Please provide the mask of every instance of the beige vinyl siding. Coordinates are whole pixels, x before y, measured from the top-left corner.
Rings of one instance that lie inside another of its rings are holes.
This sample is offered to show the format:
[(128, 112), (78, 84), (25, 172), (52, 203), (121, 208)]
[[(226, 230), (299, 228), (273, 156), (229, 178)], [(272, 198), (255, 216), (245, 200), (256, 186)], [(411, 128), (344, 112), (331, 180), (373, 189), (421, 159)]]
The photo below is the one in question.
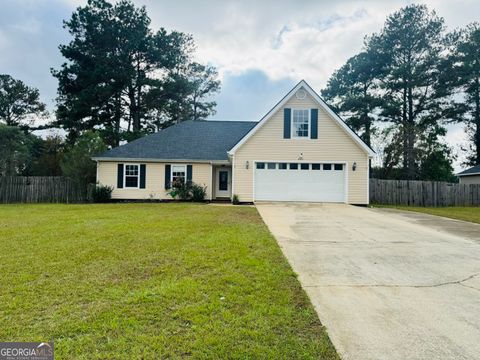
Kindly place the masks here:
[(480, 175), (468, 175), (470, 176), (465, 176), (459, 177), (459, 183), (462, 184), (470, 185), (471, 184), (480, 184)]
[[(105, 162), (99, 161), (97, 164), (97, 180), (100, 184), (114, 187), (112, 194), (112, 199), (171, 199), (165, 189), (165, 164), (178, 164), (176, 163), (146, 163), (146, 189), (117, 188), (117, 167), (118, 163), (128, 164), (128, 162)], [(192, 166), (192, 181), (203, 186), (207, 186), (207, 199), (211, 199), (211, 188), (212, 168), (211, 164), (205, 163), (194, 163)]]
[[(280, 161), (285, 160), (293, 162), (301, 157), (306, 161), (318, 162), (339, 161), (347, 161), (348, 191), (347, 203), (356, 204), (368, 204), (368, 154), (346, 132), (308, 93), (306, 99), (300, 100), (294, 96), (281, 108), (250, 138), (235, 152), (234, 167), (234, 186), (233, 193), (239, 196), (240, 201), (248, 202), (253, 201), (253, 183), (254, 161)], [(283, 111), (284, 107), (295, 109), (305, 109), (318, 108), (318, 139), (283, 139)], [(352, 171), (352, 165), (355, 161), (357, 165), (356, 171)], [(246, 170), (246, 160), (250, 165)]]

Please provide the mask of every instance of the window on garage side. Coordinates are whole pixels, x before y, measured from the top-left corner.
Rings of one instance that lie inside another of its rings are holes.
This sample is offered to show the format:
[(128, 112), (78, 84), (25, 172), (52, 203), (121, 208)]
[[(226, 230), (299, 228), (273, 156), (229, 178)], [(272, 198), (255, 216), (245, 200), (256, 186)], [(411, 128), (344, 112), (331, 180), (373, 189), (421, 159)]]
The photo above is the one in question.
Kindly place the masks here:
[(267, 163), (267, 169), (273, 170), (271, 169), (276, 169), (276, 163)]
[(139, 186), (139, 165), (137, 164), (126, 164), (125, 167), (125, 178), (124, 185), (125, 183), (125, 188), (138, 188)]
[(259, 169), (265, 169), (265, 163), (263, 162), (259, 162), (257, 163), (256, 164), (256, 168)]
[(334, 170), (340, 171), (343, 170), (343, 164), (334, 164)]
[(309, 109), (293, 109), (292, 114), (292, 138), (309, 138)]
[(312, 166), (312, 170), (320, 170), (321, 168), (321, 164), (315, 163), (313, 163)]
[(332, 170), (332, 164), (323, 164), (323, 170)]
[(298, 164), (296, 163), (290, 163), (289, 166), (290, 170), (297, 170), (298, 168)]
[(309, 164), (307, 163), (301, 163), (300, 165), (300, 169), (303, 170), (309, 170)]
[(279, 163), (278, 165), (278, 169), (282, 170), (286, 170), (287, 168), (287, 163)]

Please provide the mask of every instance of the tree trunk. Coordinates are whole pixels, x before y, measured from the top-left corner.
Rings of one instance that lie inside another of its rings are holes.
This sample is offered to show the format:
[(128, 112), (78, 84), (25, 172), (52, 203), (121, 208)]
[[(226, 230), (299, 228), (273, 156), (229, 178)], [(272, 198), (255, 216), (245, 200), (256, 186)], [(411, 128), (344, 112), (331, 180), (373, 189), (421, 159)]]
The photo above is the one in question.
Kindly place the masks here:
[(132, 130), (135, 132), (140, 130), (137, 114), (137, 108), (136, 101), (135, 90), (133, 86), (130, 86), (128, 91), (129, 105), (130, 117), (132, 120)]
[[(371, 121), (368, 114), (368, 109), (364, 109), (363, 117), (362, 121), (365, 129), (364, 138), (365, 143), (369, 146), (371, 146)], [(363, 97), (366, 104), (368, 102), (366, 101), (368, 88), (369, 87), (365, 86), (364, 85), (363, 92)]]
[(134, 103), (133, 110), (134, 108), (133, 117), (133, 131), (141, 131), (141, 99), (142, 83), (143, 79), (142, 78), (142, 74), (140, 66), (140, 61), (141, 60), (137, 59), (136, 66), (136, 85), (133, 91), (133, 105)]
[(198, 120), (197, 117), (197, 103), (196, 96), (194, 96), (193, 99), (193, 120)]
[(140, 130), (142, 126), (141, 121), (141, 107), (142, 109), (141, 103), (141, 99), (142, 87), (141, 83), (137, 85), (136, 104), (136, 115), (135, 119), (136, 125), (138, 130)]
[(411, 180), (415, 179), (415, 156), (414, 152), (415, 140), (415, 129), (413, 109), (413, 100), (412, 89), (409, 85), (408, 90), (408, 128), (407, 126), (408, 132), (408, 146), (407, 144), (408, 162), (407, 177)]
[(476, 79), (475, 103), (475, 112), (474, 116), (475, 128), (474, 142), (475, 152), (475, 165), (476, 165), (480, 164), (480, 81), (478, 77)]
[(407, 90), (405, 85), (403, 90), (402, 113), (402, 125), (401, 134), (402, 138), (403, 150), (403, 166), (404, 176), (408, 178), (408, 170), (409, 166), (408, 161), (409, 161), (408, 150), (408, 136), (407, 138), (408, 131), (407, 126), (408, 128), (407, 117)]
[(115, 125), (114, 132), (114, 140), (113, 138), (114, 144), (112, 145), (116, 147), (119, 146), (120, 138), (120, 130), (121, 116), (122, 112), (121, 109), (121, 95), (117, 93), (116, 97), (115, 106), (115, 112), (114, 127)]
[(364, 135), (364, 139), (365, 143), (369, 146), (371, 146), (371, 123), (367, 113), (364, 116), (364, 121), (363, 119), (365, 130)]
[(14, 125), (12, 120), (10, 111), (8, 109), (7, 112), (5, 119), (7, 127), (8, 126), (12, 126)]

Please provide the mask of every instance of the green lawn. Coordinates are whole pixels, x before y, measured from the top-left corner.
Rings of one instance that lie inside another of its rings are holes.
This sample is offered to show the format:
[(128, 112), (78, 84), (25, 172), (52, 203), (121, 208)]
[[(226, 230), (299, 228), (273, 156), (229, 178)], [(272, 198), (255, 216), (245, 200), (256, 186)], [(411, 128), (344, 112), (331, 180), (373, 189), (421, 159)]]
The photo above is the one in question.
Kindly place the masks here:
[(476, 223), (480, 223), (480, 207), (423, 207), (401, 206), (376, 206), (377, 207), (388, 207), (397, 209), (401, 210), (412, 211), (430, 214), (460, 220), (472, 222)]
[(56, 359), (210, 358), (337, 359), (337, 355), (304, 292), (277, 245), (260, 218), (255, 208), (183, 204), (151, 204), (65, 205), (0, 205), (0, 341), (41, 341), (55, 339)]

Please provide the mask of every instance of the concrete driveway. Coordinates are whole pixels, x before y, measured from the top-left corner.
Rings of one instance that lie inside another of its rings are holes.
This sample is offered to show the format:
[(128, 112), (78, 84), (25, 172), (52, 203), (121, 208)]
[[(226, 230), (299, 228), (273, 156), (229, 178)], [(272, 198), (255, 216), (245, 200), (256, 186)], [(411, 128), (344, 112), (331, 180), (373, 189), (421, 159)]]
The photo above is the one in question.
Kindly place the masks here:
[(275, 237), (308, 294), (342, 359), (480, 359), (480, 225), (421, 214), (383, 209), (372, 209), (339, 204), (311, 204), (263, 203), (257, 205), (258, 211)]

